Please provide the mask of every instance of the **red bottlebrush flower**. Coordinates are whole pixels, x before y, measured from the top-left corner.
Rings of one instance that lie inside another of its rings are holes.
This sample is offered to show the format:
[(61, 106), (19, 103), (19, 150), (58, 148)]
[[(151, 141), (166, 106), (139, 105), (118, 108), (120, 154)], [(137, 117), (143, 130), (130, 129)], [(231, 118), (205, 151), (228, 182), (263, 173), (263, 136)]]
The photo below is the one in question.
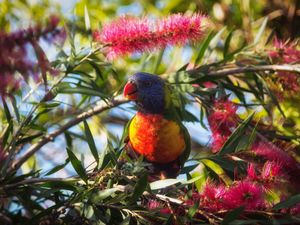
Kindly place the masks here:
[[(44, 28), (40, 25), (26, 29), (10, 33), (0, 32), (0, 76), (1, 80), (0, 89), (0, 95), (4, 96), (15, 90), (19, 89), (19, 84), (20, 80), (14, 76), (16, 72), (17, 72), (27, 79), (29, 75), (35, 76), (37, 72), (36, 66), (34, 62), (29, 60), (29, 57), (27, 53), (27, 49), (28, 45), (35, 47), (38, 40), (42, 38), (47, 41), (50, 42), (54, 41), (54, 38), (58, 37), (63, 38), (64, 34), (61, 30), (57, 28), (58, 22), (59, 21), (57, 17), (51, 16), (49, 22)], [(48, 61), (43, 57), (38, 57), (42, 54), (36, 54), (39, 61), (39, 65), (43, 67), (44, 73), (45, 70), (52, 71)]]
[(300, 215), (300, 203), (297, 204), (290, 209), (290, 214), (295, 215)]
[(169, 207), (165, 207), (161, 209), (160, 212), (162, 214), (166, 214), (164, 215), (168, 214), (167, 215), (172, 213), (171, 209), (167, 208)]
[(194, 42), (200, 39), (203, 35), (203, 21), (205, 17), (203, 15), (197, 14), (191, 16), (187, 16), (179, 14), (175, 14), (164, 19), (155, 21), (145, 18), (141, 18), (126, 16), (121, 17), (109, 24), (104, 25), (102, 31), (94, 31), (94, 39), (104, 45), (107, 45), (107, 56), (110, 60), (119, 56), (139, 52), (150, 51), (170, 45), (183, 45), (189, 41)]
[(210, 211), (217, 211), (221, 209), (224, 209), (224, 199), (226, 194), (226, 190), (224, 186), (222, 185), (216, 186), (215, 184), (209, 183), (204, 187), (203, 191), (200, 196), (201, 196), (200, 201), (200, 206), (205, 208)]
[(252, 151), (254, 151), (257, 155), (261, 156), (270, 161), (273, 161), (280, 164), (283, 167), (293, 171), (294, 170), (299, 170), (300, 168), (300, 164), (291, 156), (276, 146), (270, 143), (262, 142), (262, 141), (257, 143), (252, 147)]
[(227, 99), (220, 99), (214, 101), (214, 105), (209, 116), (208, 115), (208, 120), (212, 133), (212, 150), (214, 153), (219, 151), (220, 149), (226, 141), (231, 134), (233, 129), (237, 126), (237, 119), (238, 117), (236, 113), (237, 109), (237, 106), (232, 102)]
[[(300, 50), (297, 49), (297, 43), (284, 42), (276, 38), (275, 37), (274, 44), (274, 49), (270, 51), (269, 52), (268, 54), (272, 61), (276, 63), (283, 64), (288, 63), (286, 64), (290, 64), (300, 62)], [(278, 79), (277, 77), (277, 82), (281, 84), (283, 90), (296, 93), (299, 92), (300, 88), (299, 82), (297, 74), (291, 72), (287, 72), (282, 71), (278, 72), (277, 71)]]
[(208, 81), (206, 82), (203, 83), (203, 84), (205, 88), (215, 88), (217, 85), (215, 83)]
[(147, 208), (151, 210), (153, 209), (157, 209), (157, 208), (161, 207), (161, 203), (159, 201), (155, 200), (149, 200), (147, 203)]
[(212, 149), (211, 149), (213, 153), (215, 153), (219, 152), (219, 151), (222, 147), (230, 135), (230, 134), (223, 135), (219, 133), (216, 132), (212, 134)]
[(247, 178), (250, 180), (257, 180), (258, 178), (257, 174), (256, 173), (255, 166), (252, 162), (251, 165), (250, 163), (247, 169)]
[(140, 52), (154, 48), (155, 44), (151, 36), (152, 36), (150, 22), (145, 18), (140, 19), (136, 17), (123, 16), (119, 18), (111, 23), (103, 26), (102, 31), (97, 31), (94, 35), (95, 39), (105, 45), (108, 45), (108, 58), (112, 59), (118, 56), (123, 55), (130, 53), (136, 52)]
[(218, 100), (215, 100), (212, 112), (208, 117), (209, 124), (212, 131), (220, 131), (231, 134), (230, 128), (232, 128), (236, 127), (237, 123), (237, 114), (236, 116), (237, 107), (234, 103), (226, 99), (222, 99)]
[(155, 31), (159, 45), (163, 46), (170, 45), (181, 45), (185, 44), (189, 41), (194, 42), (199, 40), (203, 35), (203, 23), (204, 15), (196, 14), (192, 16), (188, 16), (180, 14), (175, 14), (161, 20), (156, 23)]
[(269, 161), (267, 161), (264, 165), (261, 175), (262, 179), (266, 179), (271, 180), (269, 179), (274, 180), (272, 179), (277, 178), (282, 175), (282, 168), (281, 163)]
[(263, 188), (268, 189), (272, 188), (275, 184), (276, 185), (280, 184), (286, 177), (283, 177), (283, 172), (281, 163), (280, 163), (273, 161), (267, 161), (263, 166), (260, 175), (257, 175), (256, 171), (255, 170), (254, 164), (250, 164), (247, 170), (247, 180), (251, 181), (255, 181), (262, 185)]
[(4, 152), (3, 148), (2, 150), (0, 146), (0, 148), (0, 167), (2, 163), (6, 158), (7, 156), (6, 152)]
[(227, 207), (227, 208), (232, 209), (236, 208), (240, 206), (244, 206), (248, 210), (253, 210), (262, 208), (264, 205), (264, 193), (262, 187), (254, 183), (247, 181), (238, 181), (235, 185), (229, 188), (225, 196), (225, 203)]

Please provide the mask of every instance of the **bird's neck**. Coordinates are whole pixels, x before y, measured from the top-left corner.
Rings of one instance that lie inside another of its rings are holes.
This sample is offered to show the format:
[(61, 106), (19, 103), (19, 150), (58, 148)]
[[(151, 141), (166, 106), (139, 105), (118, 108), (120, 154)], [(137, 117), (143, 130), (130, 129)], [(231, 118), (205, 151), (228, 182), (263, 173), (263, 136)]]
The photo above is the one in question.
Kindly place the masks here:
[(164, 99), (159, 99), (153, 98), (151, 99), (144, 99), (144, 101), (143, 102), (139, 102), (137, 103), (138, 109), (138, 111), (144, 114), (163, 114), (165, 109)]

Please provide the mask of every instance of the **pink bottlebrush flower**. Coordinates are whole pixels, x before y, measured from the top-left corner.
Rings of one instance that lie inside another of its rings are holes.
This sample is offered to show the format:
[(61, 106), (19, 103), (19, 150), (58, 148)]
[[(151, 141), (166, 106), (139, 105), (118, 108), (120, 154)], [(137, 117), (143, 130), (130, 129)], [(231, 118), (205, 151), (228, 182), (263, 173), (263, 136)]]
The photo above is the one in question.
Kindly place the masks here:
[(252, 147), (252, 151), (257, 155), (261, 156), (270, 161), (273, 161), (280, 164), (283, 167), (290, 170), (299, 170), (300, 168), (300, 164), (291, 156), (287, 153), (276, 146), (274, 144), (261, 141), (257, 143)]
[(275, 179), (282, 175), (282, 167), (281, 163), (276, 162), (272, 161), (267, 161), (264, 165), (261, 174), (262, 179), (266, 179), (271, 180)]
[(281, 163), (280, 163), (273, 161), (266, 161), (261, 170), (260, 175), (257, 175), (254, 164), (251, 163), (248, 167), (247, 172), (247, 177), (246, 179), (250, 181), (254, 181), (262, 185), (262, 187), (266, 189), (266, 190), (270, 189), (274, 187), (274, 185), (278, 185), (283, 181), (284, 181), (286, 177), (282, 176), (284, 175), (283, 170)]
[(297, 204), (290, 209), (290, 214), (295, 215), (300, 215), (300, 203)]
[(211, 183), (207, 183), (203, 190), (203, 191), (200, 196), (201, 196), (200, 201), (200, 206), (210, 211), (217, 211), (223, 209), (224, 209), (224, 201), (226, 194), (226, 188), (222, 185), (216, 186), (215, 184)]
[(16, 78), (10, 74), (8, 73), (1, 74), (1, 72), (0, 71), (0, 76), (1, 80), (0, 85), (0, 95), (4, 96), (8, 93), (10, 93), (14, 92), (14, 91), (19, 89), (20, 85), (20, 79)]
[(167, 45), (185, 45), (188, 41), (193, 42), (198, 41), (203, 35), (203, 22), (204, 16), (199, 14), (195, 14), (192, 16), (188, 16), (180, 14), (175, 14), (170, 16), (159, 21), (157, 21), (155, 29), (156, 31), (156, 35), (160, 45), (163, 47)]
[(7, 156), (6, 152), (4, 152), (3, 148), (2, 150), (0, 146), (0, 148), (0, 167), (2, 163), (2, 161), (4, 161), (5, 160)]
[(150, 21), (148, 19), (144, 18), (131, 17), (127, 16), (123, 16), (109, 24), (104, 25), (101, 31), (94, 33), (95, 40), (108, 46), (108, 52), (107, 57), (110, 59), (116, 58), (118, 56), (136, 52), (141, 52), (149, 50), (155, 47), (155, 41), (152, 36)]
[(208, 117), (208, 119), (212, 132), (218, 131), (223, 133), (227, 133), (231, 134), (231, 133), (230, 129), (236, 127), (237, 125), (237, 114), (236, 116), (237, 107), (234, 103), (226, 99), (219, 99), (221, 100), (216, 100), (214, 101), (214, 105), (211, 113)]
[(161, 203), (160, 202), (156, 200), (151, 199), (147, 202), (147, 206), (146, 206), (149, 210), (156, 209), (160, 207), (161, 207)]
[[(52, 16), (46, 25), (46, 26), (37, 25), (24, 30), (20, 30), (10, 33), (0, 32), (0, 76), (1, 80), (0, 89), (0, 95), (4, 96), (15, 90), (19, 88), (20, 79), (14, 76), (18, 72), (26, 80), (30, 74), (35, 78), (36, 74), (39, 72), (36, 67), (36, 62), (30, 61), (27, 52), (27, 47), (30, 45), (35, 48), (37, 45), (37, 41), (41, 38), (49, 42), (52, 42), (58, 37), (62, 39), (65, 33), (60, 29), (57, 28), (58, 22), (59, 21), (57, 17)], [(37, 54), (38, 61), (41, 68), (44, 72), (48, 71), (53, 72), (48, 61), (45, 56), (38, 52), (41, 54)]]
[(277, 63), (286, 63), (290, 64), (291, 63), (295, 63), (299, 62), (300, 58), (300, 50), (297, 49), (297, 43), (293, 43), (288, 41), (283, 41), (277, 38), (275, 38), (274, 41), (274, 50), (268, 52), (270, 58)]
[(220, 152), (219, 151), (227, 140), (230, 135), (223, 135), (219, 133), (215, 132), (212, 135), (212, 142), (211, 147), (212, 147), (211, 151), (214, 153)]
[[(275, 38), (274, 43), (274, 49), (268, 52), (268, 54), (272, 61), (276, 63), (283, 64), (288, 64), (299, 63), (300, 61), (300, 50), (297, 49), (297, 43), (293, 43), (286, 41), (282, 41), (277, 38)], [(298, 93), (300, 90), (300, 86), (297, 74), (291, 72), (287, 72), (281, 71), (277, 73), (278, 77), (277, 82), (281, 84), (283, 90), (295, 93)]]
[(247, 178), (248, 180), (252, 180), (253, 181), (258, 180), (258, 177), (256, 173), (255, 166), (253, 163), (250, 163), (247, 169)]
[(201, 194), (200, 194), (197, 192), (193, 192), (191, 198), (190, 198), (186, 200), (185, 201), (185, 205), (189, 206), (193, 206), (196, 202), (199, 202), (201, 198)]
[(253, 210), (262, 208), (264, 205), (264, 193), (262, 187), (252, 182), (246, 181), (238, 181), (235, 185), (229, 188), (225, 196), (225, 203), (228, 209), (233, 209), (244, 205), (247, 210)]
[(215, 83), (208, 81), (206, 82), (203, 83), (203, 84), (205, 88), (215, 88), (217, 85)]
[(208, 117), (208, 121), (212, 132), (212, 150), (214, 153), (218, 152), (223, 145), (231, 134), (233, 130), (237, 125), (238, 123), (237, 121), (238, 117), (236, 113), (237, 109), (237, 106), (232, 102), (227, 99), (220, 99), (214, 101), (214, 105)]
[(167, 215), (172, 213), (171, 209), (167, 207), (165, 207), (161, 209), (160, 212), (162, 214), (163, 214)]
[(179, 14), (175, 14), (163, 19), (154, 21), (146, 18), (141, 18), (126, 16), (121, 17), (109, 24), (104, 25), (101, 31), (94, 31), (94, 39), (102, 44), (107, 46), (107, 56), (110, 60), (119, 56), (138, 52), (151, 51), (156, 49), (165, 47), (168, 45), (182, 45), (187, 43), (188, 41), (193, 42), (198, 41), (203, 35), (203, 21), (205, 16), (198, 14), (192, 16), (188, 16)]

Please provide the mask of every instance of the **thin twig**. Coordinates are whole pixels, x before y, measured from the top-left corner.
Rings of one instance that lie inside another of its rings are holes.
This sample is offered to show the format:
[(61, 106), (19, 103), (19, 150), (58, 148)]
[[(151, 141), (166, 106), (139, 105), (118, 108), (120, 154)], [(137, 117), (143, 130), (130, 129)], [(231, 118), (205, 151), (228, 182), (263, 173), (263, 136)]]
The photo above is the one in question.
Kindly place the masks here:
[[(269, 71), (278, 71), (291, 72), (300, 73), (300, 64), (291, 65), (287, 64), (283, 65), (271, 65), (247, 66), (231, 68), (227, 69), (223, 69), (215, 71), (208, 72), (207, 75), (210, 76), (226, 76), (230, 75), (243, 73), (250, 72)], [(186, 71), (189, 73), (195, 73), (199, 72), (199, 69), (195, 69), (195, 70)]]
[(78, 115), (60, 128), (47, 135), (46, 135), (36, 143), (31, 146), (23, 156), (13, 163), (11, 167), (7, 172), (11, 172), (17, 169), (42, 147), (49, 142), (52, 141), (58, 136), (63, 133), (70, 128), (78, 124), (84, 120), (102, 112), (115, 107), (119, 105), (127, 102), (127, 100), (123, 99), (112, 99), (112, 100), (108, 102), (103, 101), (98, 105), (89, 110)]
[(47, 182), (64, 181), (75, 181), (79, 179), (80, 178), (71, 177), (73, 178), (34, 178), (28, 179), (15, 183), (6, 185), (2, 187), (0, 187), (0, 189), (9, 189), (24, 185), (33, 184), (43, 183)]

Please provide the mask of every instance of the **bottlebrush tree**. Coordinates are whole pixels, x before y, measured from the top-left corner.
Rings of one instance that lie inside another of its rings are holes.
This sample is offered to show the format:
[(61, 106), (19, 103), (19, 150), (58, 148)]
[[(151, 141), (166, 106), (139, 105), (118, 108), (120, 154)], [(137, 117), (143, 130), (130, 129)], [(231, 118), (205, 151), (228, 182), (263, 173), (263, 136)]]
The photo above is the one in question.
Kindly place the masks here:
[[(296, 41), (286, 41), (272, 36), (265, 38), (268, 19), (264, 19), (252, 42), (233, 43), (235, 31), (224, 28), (217, 31), (209, 16), (199, 13), (173, 14), (159, 18), (148, 17), (120, 16), (98, 28), (91, 28), (91, 20), (85, 7), (85, 20), (86, 31), (82, 37), (74, 24), (65, 23), (56, 16), (45, 18), (45, 22), (12, 32), (0, 31), (0, 93), (1, 97), (0, 174), (0, 224), (296, 224), (300, 222), (299, 108), (295, 102), (299, 102), (300, 49)], [(195, 124), (188, 129), (192, 137), (192, 153), (177, 179), (150, 179), (147, 163), (142, 158), (130, 159), (124, 150), (126, 133), (115, 134), (126, 124), (135, 108), (122, 95), (122, 89), (129, 75), (141, 71), (155, 73), (172, 86), (172, 100), (179, 109), (178, 113), (185, 124)], [(161, 66), (169, 56), (180, 58), (179, 49), (189, 49), (192, 54), (186, 64)], [(57, 56), (50, 60), (48, 50), (56, 46), (59, 50)], [(134, 62), (128, 70), (120, 69), (128, 61)], [(210, 137), (209, 141), (202, 140), (203, 129)], [(90, 40), (84, 46), (78, 36)], [(45, 39), (48, 43), (47, 47), (42, 46)]]

